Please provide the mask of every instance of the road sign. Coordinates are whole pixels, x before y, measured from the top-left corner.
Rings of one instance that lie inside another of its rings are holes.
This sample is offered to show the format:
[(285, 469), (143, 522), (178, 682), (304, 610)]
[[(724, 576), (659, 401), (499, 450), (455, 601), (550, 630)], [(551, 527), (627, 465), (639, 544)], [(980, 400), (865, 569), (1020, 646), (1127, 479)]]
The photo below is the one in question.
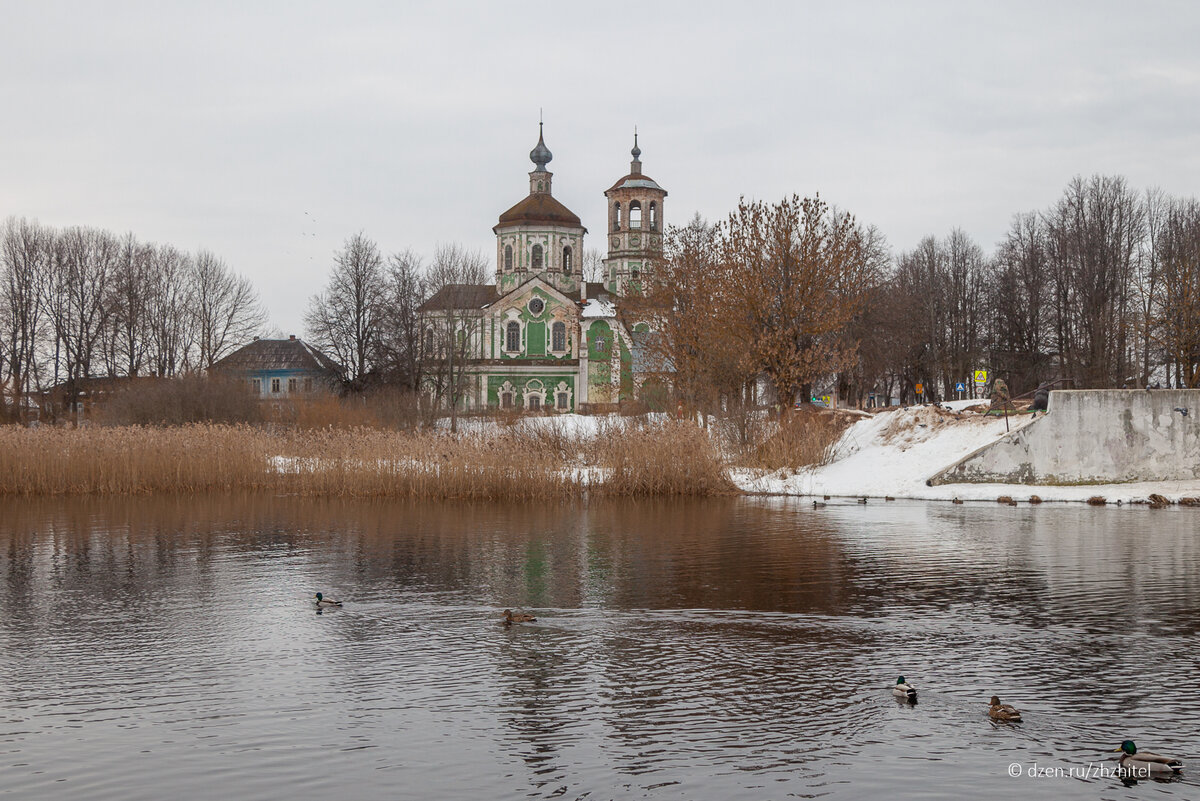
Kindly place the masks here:
[(955, 392), (965, 392), (965, 382), (956, 382)]
[(986, 384), (988, 377), (988, 370), (979, 369), (974, 371), (974, 380), (976, 384)]
[(923, 384), (918, 382), (915, 386), (915, 393), (919, 395), (923, 394)]

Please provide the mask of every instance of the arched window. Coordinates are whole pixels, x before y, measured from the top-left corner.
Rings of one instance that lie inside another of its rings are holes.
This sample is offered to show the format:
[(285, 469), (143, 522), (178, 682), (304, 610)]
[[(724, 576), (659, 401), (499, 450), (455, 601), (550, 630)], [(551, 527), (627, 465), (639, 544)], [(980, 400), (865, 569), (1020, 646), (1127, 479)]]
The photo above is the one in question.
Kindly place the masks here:
[(424, 333), (423, 356), (430, 357), (433, 353), (434, 332), (432, 328), (427, 328)]
[(558, 392), (556, 396), (557, 398), (557, 406), (558, 410), (563, 411), (569, 410), (569, 394), (566, 392)]
[(614, 203), (613, 226), (613, 231), (619, 231), (621, 227), (621, 207), (619, 202)]
[(541, 245), (534, 245), (532, 251), (532, 269), (539, 270), (543, 268), (543, 249)]
[(505, 392), (500, 394), (501, 403), (501, 407), (505, 409), (511, 409), (513, 406), (513, 392)]
[(635, 200), (630, 202), (629, 207), (629, 229), (640, 229), (641, 225), (641, 209), (640, 202)]
[(649, 206), (649, 229), (653, 231), (658, 231), (658, 225), (657, 206), (656, 202), (652, 201)]
[(563, 248), (562, 259), (562, 264), (563, 272), (571, 273), (572, 265), (572, 249), (568, 246)]
[(564, 322), (555, 322), (552, 326), (552, 350), (556, 352), (561, 352), (566, 350), (566, 327)]
[(513, 253), (511, 245), (506, 245), (504, 251), (504, 264), (503, 268), (505, 272), (511, 272), (513, 268)]
[(506, 327), (506, 337), (505, 350), (511, 352), (516, 352), (520, 350), (520, 325), (515, 321), (510, 321)]

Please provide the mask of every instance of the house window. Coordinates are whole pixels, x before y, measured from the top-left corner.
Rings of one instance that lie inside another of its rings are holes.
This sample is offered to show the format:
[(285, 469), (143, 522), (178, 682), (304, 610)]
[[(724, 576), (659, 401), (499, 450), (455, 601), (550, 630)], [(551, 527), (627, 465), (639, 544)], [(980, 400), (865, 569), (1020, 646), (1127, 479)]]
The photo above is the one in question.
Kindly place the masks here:
[(510, 321), (506, 327), (506, 339), (505, 350), (511, 352), (516, 352), (520, 350), (520, 325), (515, 321)]
[(572, 265), (572, 251), (569, 246), (563, 248), (562, 258), (563, 272), (571, 273)]
[(252, 394), (257, 395), (261, 395), (261, 383), (260, 379), (249, 379), (249, 386)]
[(613, 226), (613, 231), (619, 231), (621, 226), (621, 207), (619, 202), (614, 203)]
[(649, 226), (652, 231), (658, 231), (657, 203), (652, 201), (649, 206)]
[(527, 400), (528, 408), (532, 411), (537, 411), (541, 409), (541, 397), (538, 395), (530, 395)]
[(532, 269), (539, 270), (543, 268), (543, 249), (541, 245), (534, 245), (532, 251)]
[(304, 391), (307, 393), (311, 393), (313, 390), (313, 379), (310, 377), (304, 379)]
[(565, 411), (569, 409), (569, 396), (567, 392), (558, 392), (556, 398), (556, 405), (558, 410)]
[(501, 401), (501, 407), (505, 409), (511, 409), (513, 406), (513, 393), (509, 392), (501, 393), (500, 399)]
[(629, 225), (630, 229), (640, 229), (641, 225), (641, 209), (640, 202), (635, 200), (630, 202), (629, 209)]
[(278, 378), (271, 378), (271, 393), (279, 393), (281, 390), (281, 380)]
[(289, 394), (298, 392), (299, 386), (299, 378), (288, 378), (288, 390)]
[(564, 322), (555, 322), (552, 326), (552, 350), (558, 352), (566, 351), (566, 327)]
[(513, 268), (513, 253), (511, 245), (506, 245), (504, 251), (504, 264), (503, 268), (505, 272), (511, 272)]

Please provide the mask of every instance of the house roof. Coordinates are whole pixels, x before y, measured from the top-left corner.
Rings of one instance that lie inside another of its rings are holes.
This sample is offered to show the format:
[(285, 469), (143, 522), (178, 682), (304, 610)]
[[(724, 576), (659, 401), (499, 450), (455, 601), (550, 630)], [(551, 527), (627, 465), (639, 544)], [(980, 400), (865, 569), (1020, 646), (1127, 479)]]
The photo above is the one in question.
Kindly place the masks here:
[(340, 376), (343, 372), (341, 366), (312, 346), (298, 338), (283, 339), (256, 339), (213, 364), (210, 369), (222, 371), (287, 370), (306, 370), (333, 373)]
[(419, 307), (417, 311), (438, 311), (452, 309), (477, 309), (486, 308), (497, 299), (497, 292), (494, 284), (449, 284), (440, 289)]
[(494, 228), (520, 224), (542, 224), (583, 227), (580, 218), (548, 193), (533, 193), (500, 215), (498, 225)]

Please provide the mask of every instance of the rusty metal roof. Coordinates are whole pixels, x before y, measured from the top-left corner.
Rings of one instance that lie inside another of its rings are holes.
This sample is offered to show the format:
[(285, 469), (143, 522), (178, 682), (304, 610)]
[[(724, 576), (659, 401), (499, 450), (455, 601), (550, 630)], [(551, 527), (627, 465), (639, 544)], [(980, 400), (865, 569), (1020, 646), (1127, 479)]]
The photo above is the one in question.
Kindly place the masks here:
[(306, 370), (341, 375), (343, 371), (340, 365), (324, 354), (299, 338), (283, 339), (256, 339), (213, 364), (210, 369), (219, 371)]
[(419, 307), (417, 311), (437, 311), (451, 309), (480, 309), (485, 308), (495, 301), (498, 295), (494, 284), (451, 284), (443, 287)]
[(582, 227), (581, 219), (551, 195), (543, 193), (535, 193), (530, 195), (500, 215), (498, 224), (493, 230), (509, 225), (524, 224), (543, 224)]

